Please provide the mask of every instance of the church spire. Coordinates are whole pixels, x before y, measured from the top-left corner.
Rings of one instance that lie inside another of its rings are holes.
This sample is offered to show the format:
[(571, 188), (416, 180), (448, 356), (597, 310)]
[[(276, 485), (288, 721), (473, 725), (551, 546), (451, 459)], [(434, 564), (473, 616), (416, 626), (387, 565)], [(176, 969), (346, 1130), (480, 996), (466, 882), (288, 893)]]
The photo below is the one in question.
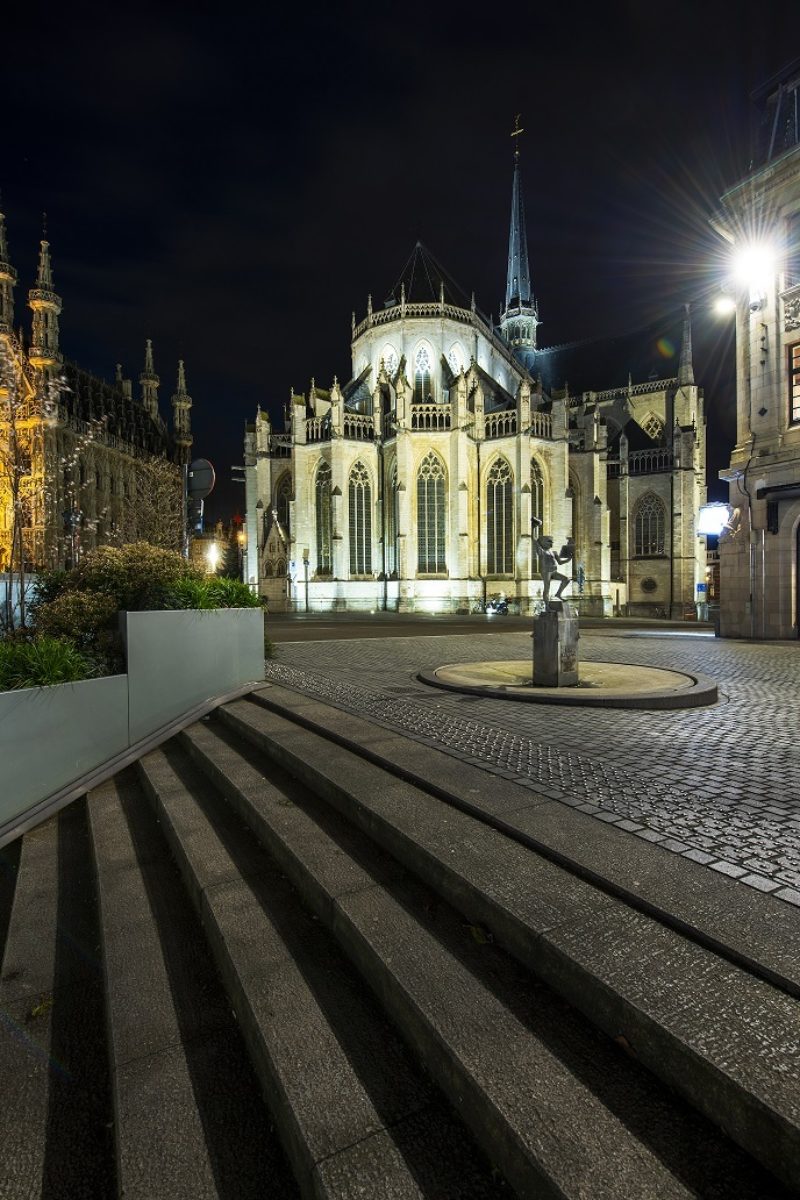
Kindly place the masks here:
[(511, 136), (514, 140), (514, 166), (505, 307), (500, 319), (499, 332), (519, 362), (528, 370), (533, 366), (536, 350), (536, 330), (538, 323), (538, 311), (532, 294), (520, 168), (519, 138), (523, 131), (518, 113)]
[(191, 429), (190, 411), (192, 406), (192, 398), (188, 394), (183, 360), (179, 360), (176, 391), (171, 400), (173, 412), (173, 430), (179, 463), (188, 465), (190, 458), (190, 452), (193, 440)]
[(511, 135), (515, 139), (511, 218), (510, 225), (506, 297), (506, 309), (531, 304), (531, 290), (524, 208), (520, 172), (519, 136), (525, 131), (519, 126), (520, 114), (515, 117), (515, 128)]
[(4, 214), (0, 211), (0, 332), (9, 333), (13, 332), (14, 312), (13, 292), (17, 279), (17, 274), (10, 261)]
[(154, 420), (158, 420), (159, 416), (158, 401), (158, 389), (160, 380), (154, 369), (152, 345), (151, 339), (147, 339), (146, 344), (144, 369), (139, 378), (141, 389), (141, 397), (142, 405)]
[(62, 300), (54, 291), (49, 242), (43, 239), (40, 243), (40, 251), (37, 277), (33, 288), (29, 292), (29, 305), (33, 312), (32, 339), (29, 355), (29, 360), (34, 367), (44, 370), (53, 369), (62, 359), (59, 349), (59, 327), (58, 318), (62, 310)]
[(691, 385), (695, 383), (693, 367), (690, 306), (687, 302), (684, 306), (684, 313), (682, 342), (678, 374), (678, 385)]

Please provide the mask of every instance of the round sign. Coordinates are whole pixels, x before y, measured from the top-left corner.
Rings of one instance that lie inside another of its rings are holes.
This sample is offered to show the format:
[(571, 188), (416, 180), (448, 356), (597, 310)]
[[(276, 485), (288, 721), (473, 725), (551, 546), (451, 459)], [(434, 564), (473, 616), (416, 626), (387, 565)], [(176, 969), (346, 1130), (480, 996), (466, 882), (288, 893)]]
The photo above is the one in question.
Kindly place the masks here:
[(197, 459), (190, 464), (188, 470), (188, 495), (194, 499), (204, 499), (210, 494), (214, 487), (215, 481), (215, 473), (212, 465), (207, 459)]

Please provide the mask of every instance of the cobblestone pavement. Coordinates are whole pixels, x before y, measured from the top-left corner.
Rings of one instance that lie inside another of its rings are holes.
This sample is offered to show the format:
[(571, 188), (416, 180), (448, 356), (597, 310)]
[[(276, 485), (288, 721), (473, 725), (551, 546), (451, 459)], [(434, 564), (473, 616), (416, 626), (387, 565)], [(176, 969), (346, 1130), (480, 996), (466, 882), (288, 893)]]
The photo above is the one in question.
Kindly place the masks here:
[(468, 636), (431, 636), (282, 644), (267, 677), (403, 733), (559, 801), (800, 907), (800, 643), (747, 644), (696, 635), (581, 633), (581, 658), (657, 666), (709, 675), (719, 682), (720, 702), (708, 708), (665, 711), (565, 708), (464, 696), (430, 688), (416, 680), (417, 673), (447, 663), (524, 658), (530, 653), (530, 635), (521, 633)]

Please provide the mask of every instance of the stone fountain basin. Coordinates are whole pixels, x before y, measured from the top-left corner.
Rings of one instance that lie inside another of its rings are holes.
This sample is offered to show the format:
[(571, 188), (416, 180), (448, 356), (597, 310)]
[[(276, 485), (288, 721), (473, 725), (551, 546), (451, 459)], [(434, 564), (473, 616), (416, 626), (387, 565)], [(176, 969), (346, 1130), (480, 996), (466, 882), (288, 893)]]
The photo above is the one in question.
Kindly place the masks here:
[(531, 659), (447, 664), (417, 676), (425, 684), (449, 690), (492, 698), (538, 703), (601, 707), (669, 709), (709, 705), (718, 701), (716, 681), (706, 676), (631, 664), (581, 661), (579, 668), (579, 684), (569, 687), (542, 687), (533, 685)]

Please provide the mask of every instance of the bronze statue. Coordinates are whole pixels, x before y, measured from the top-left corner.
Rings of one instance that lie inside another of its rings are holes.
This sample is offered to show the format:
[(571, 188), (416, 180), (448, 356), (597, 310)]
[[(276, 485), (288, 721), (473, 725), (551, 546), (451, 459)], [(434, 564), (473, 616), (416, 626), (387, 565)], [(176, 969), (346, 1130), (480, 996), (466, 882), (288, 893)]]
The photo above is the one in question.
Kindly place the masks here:
[(556, 580), (559, 584), (555, 599), (560, 601), (567, 585), (573, 580), (558, 570), (559, 566), (574, 559), (574, 539), (570, 536), (557, 554), (553, 549), (553, 539), (548, 536), (537, 535), (536, 531), (541, 530), (543, 523), (539, 518), (534, 516), (532, 522), (534, 532), (533, 545), (539, 561), (543, 584), (543, 601), (548, 604), (551, 581)]

